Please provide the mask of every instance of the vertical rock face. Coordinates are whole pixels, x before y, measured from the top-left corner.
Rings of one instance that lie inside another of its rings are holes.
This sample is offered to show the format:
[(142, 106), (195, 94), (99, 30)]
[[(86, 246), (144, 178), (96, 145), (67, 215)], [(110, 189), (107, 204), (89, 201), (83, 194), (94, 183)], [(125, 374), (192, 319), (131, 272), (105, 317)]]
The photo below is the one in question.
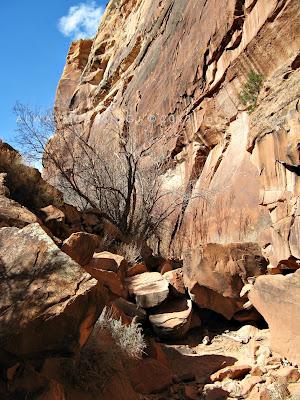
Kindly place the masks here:
[[(202, 246), (208, 243), (219, 244), (220, 259), (226, 259), (227, 247), (233, 244), (242, 251), (246, 245), (260, 246), (272, 272), (279, 272), (283, 269), (293, 270), (299, 268), (300, 248), (299, 242), (300, 212), (299, 194), (300, 92), (300, 0), (229, 0), (154, 0), (150, 2), (139, 0), (109, 2), (95, 40), (72, 43), (65, 69), (57, 91), (56, 112), (66, 126), (72, 121), (82, 125), (90, 144), (94, 146), (103, 146), (113, 133), (111, 114), (119, 116), (126, 111), (130, 134), (143, 136), (143, 131), (162, 137), (153, 149), (165, 159), (164, 186), (181, 192), (187, 202), (170, 218), (163, 237), (158, 239), (159, 249), (164, 256), (183, 259), (185, 279), (191, 282), (190, 289), (196, 284), (203, 285), (200, 270), (203, 265)], [(251, 70), (256, 71), (264, 80), (253, 112), (248, 114), (239, 97)], [(205, 279), (204, 288), (224, 297), (222, 288)], [(225, 277), (230, 268), (230, 260), (220, 273)], [(121, 128), (124, 120), (119, 117)]]

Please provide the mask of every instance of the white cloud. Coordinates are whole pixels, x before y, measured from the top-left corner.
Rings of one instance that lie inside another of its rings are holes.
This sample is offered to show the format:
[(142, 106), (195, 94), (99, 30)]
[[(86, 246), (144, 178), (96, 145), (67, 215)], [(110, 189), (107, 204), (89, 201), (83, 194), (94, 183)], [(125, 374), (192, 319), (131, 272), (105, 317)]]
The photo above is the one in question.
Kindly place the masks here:
[(92, 37), (96, 34), (99, 24), (99, 22), (104, 10), (102, 6), (97, 6), (95, 1), (87, 1), (87, 2), (76, 5), (69, 8), (68, 15), (61, 17), (58, 24), (59, 29), (64, 35), (73, 39), (88, 38)]

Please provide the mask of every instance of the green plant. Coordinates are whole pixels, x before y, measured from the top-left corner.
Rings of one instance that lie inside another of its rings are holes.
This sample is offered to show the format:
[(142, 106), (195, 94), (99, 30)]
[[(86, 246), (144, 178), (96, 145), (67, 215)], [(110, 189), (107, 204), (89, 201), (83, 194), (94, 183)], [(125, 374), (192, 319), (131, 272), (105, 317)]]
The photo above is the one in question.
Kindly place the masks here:
[(251, 70), (248, 75), (247, 81), (244, 85), (240, 94), (240, 98), (243, 104), (246, 106), (249, 113), (252, 113), (256, 107), (257, 103), (257, 99), (263, 82), (263, 76), (256, 72), (252, 70)]

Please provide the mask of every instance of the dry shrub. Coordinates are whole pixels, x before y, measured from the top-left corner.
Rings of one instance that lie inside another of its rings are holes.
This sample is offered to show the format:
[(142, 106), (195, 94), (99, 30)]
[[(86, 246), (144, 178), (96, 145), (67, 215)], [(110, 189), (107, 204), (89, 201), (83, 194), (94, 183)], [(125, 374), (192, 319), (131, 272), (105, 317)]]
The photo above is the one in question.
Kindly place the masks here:
[[(125, 375), (123, 364), (131, 359), (137, 359), (141, 358), (146, 346), (144, 340), (141, 327), (133, 320), (131, 324), (127, 326), (122, 324), (121, 320), (115, 319), (112, 311), (105, 307), (100, 317), (86, 346), (82, 349), (77, 357), (73, 359), (66, 359), (62, 360), (60, 365), (62, 378), (65, 384), (73, 388), (89, 393), (96, 394), (104, 390), (106, 386), (115, 374)], [(108, 335), (113, 340), (115, 345), (103, 346), (103, 343)]]
[(141, 247), (137, 244), (132, 242), (133, 243), (122, 243), (117, 246), (115, 250), (117, 254), (123, 256), (128, 263), (133, 265), (142, 261), (141, 251)]
[(113, 349), (104, 352), (93, 346), (85, 346), (80, 352), (79, 356), (74, 359), (63, 359), (60, 365), (62, 378), (65, 384), (75, 389), (94, 394), (98, 393), (104, 390), (104, 389), (114, 374), (120, 371), (120, 363), (116, 351)]
[(101, 329), (107, 331), (113, 339), (116, 345), (119, 349), (125, 358), (139, 359), (142, 358), (143, 353), (146, 346), (143, 335), (141, 325), (133, 319), (130, 325), (124, 325), (120, 319), (115, 319), (113, 312), (106, 307), (105, 307), (95, 327), (95, 337), (100, 336)]

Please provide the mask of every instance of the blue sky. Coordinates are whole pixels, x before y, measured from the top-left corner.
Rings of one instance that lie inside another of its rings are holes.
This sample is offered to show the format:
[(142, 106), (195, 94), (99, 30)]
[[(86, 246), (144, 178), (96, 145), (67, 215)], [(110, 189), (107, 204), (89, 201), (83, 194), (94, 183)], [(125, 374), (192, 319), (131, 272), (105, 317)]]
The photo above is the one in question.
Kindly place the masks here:
[(1, 0), (0, 11), (1, 20), (0, 29), (1, 40), (0, 85), (0, 138), (14, 145), (13, 139), (16, 126), (15, 117), (12, 110), (14, 105), (17, 101), (35, 107), (52, 108), (57, 84), (62, 72), (69, 47), (72, 40), (79, 37), (87, 37), (93, 35), (107, 2), (106, 0), (53, 0), (49, 1), (33, 0)]

